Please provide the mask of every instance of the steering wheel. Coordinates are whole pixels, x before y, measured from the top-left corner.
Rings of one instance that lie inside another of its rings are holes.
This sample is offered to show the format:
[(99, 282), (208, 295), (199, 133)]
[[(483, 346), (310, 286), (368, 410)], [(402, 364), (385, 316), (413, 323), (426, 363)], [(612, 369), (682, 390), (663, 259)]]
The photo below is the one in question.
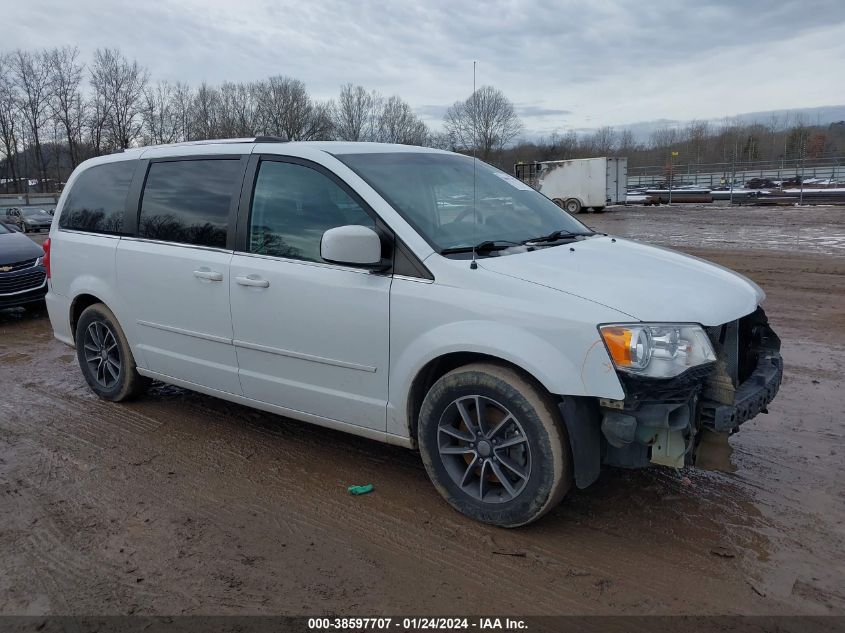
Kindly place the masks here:
[(450, 223), (450, 224), (464, 221), (467, 217), (471, 217), (473, 213), (473, 208), (467, 208), (460, 212)]

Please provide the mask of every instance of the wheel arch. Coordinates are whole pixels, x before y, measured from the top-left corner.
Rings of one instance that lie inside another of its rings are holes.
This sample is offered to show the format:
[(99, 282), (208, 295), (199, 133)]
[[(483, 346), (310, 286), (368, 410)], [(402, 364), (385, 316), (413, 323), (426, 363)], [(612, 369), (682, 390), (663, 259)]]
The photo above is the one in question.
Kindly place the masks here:
[(454, 369), (478, 362), (483, 362), (507, 367), (516, 371), (532, 384), (556, 400), (560, 397), (551, 393), (542, 382), (528, 370), (513, 361), (492, 354), (472, 351), (456, 351), (442, 354), (428, 361), (421, 367), (412, 380), (407, 396), (405, 413), (407, 422), (407, 428), (410, 439), (416, 446), (419, 416), (423, 401), (426, 395), (435, 382)]
[(82, 293), (75, 296), (71, 303), (69, 318), (72, 336), (76, 337), (76, 328), (80, 317), (83, 311), (92, 305), (99, 303), (108, 306), (105, 301), (94, 295), (89, 293)]

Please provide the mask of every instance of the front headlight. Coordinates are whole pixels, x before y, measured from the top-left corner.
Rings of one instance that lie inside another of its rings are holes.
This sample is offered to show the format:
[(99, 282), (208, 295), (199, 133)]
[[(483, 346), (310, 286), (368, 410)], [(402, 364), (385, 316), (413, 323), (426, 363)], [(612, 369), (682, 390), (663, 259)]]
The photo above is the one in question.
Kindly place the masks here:
[(689, 324), (611, 324), (598, 327), (614, 365), (618, 370), (642, 376), (656, 378), (670, 378), (678, 375), (692, 367), (716, 361), (716, 357), (709, 339), (701, 326)]

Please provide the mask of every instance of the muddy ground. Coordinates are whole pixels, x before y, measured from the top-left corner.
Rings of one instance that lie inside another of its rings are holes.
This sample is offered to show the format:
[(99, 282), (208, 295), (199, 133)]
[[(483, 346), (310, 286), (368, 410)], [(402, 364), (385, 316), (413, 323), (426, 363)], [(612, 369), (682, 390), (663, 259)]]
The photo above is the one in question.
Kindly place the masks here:
[[(513, 614), (814, 614), (845, 613), (845, 383), (845, 252), (845, 215), (841, 209), (630, 208), (582, 218), (599, 230), (674, 246), (744, 272), (768, 292), (767, 313), (782, 338), (787, 371), (781, 393), (769, 410), (732, 437), (723, 472), (695, 470), (607, 471), (592, 488), (571, 493), (558, 508), (537, 524), (511, 531), (482, 526), (454, 513), (435, 493), (416, 454), (161, 385), (137, 402), (118, 406), (97, 400), (85, 386), (71, 349), (54, 340), (45, 313), (0, 312), (0, 609), (3, 614)], [(373, 482), (376, 492), (360, 497), (347, 495), (346, 486)], [(799, 227), (807, 237), (782, 238)]]

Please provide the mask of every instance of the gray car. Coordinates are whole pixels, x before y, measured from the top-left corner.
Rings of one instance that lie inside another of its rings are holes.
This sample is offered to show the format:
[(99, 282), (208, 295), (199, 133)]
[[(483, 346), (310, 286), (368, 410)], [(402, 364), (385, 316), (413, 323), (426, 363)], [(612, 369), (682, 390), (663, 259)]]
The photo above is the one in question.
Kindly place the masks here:
[(6, 209), (5, 222), (16, 226), (23, 232), (31, 232), (44, 230), (49, 231), (52, 222), (53, 216), (44, 209), (35, 207), (14, 207)]

